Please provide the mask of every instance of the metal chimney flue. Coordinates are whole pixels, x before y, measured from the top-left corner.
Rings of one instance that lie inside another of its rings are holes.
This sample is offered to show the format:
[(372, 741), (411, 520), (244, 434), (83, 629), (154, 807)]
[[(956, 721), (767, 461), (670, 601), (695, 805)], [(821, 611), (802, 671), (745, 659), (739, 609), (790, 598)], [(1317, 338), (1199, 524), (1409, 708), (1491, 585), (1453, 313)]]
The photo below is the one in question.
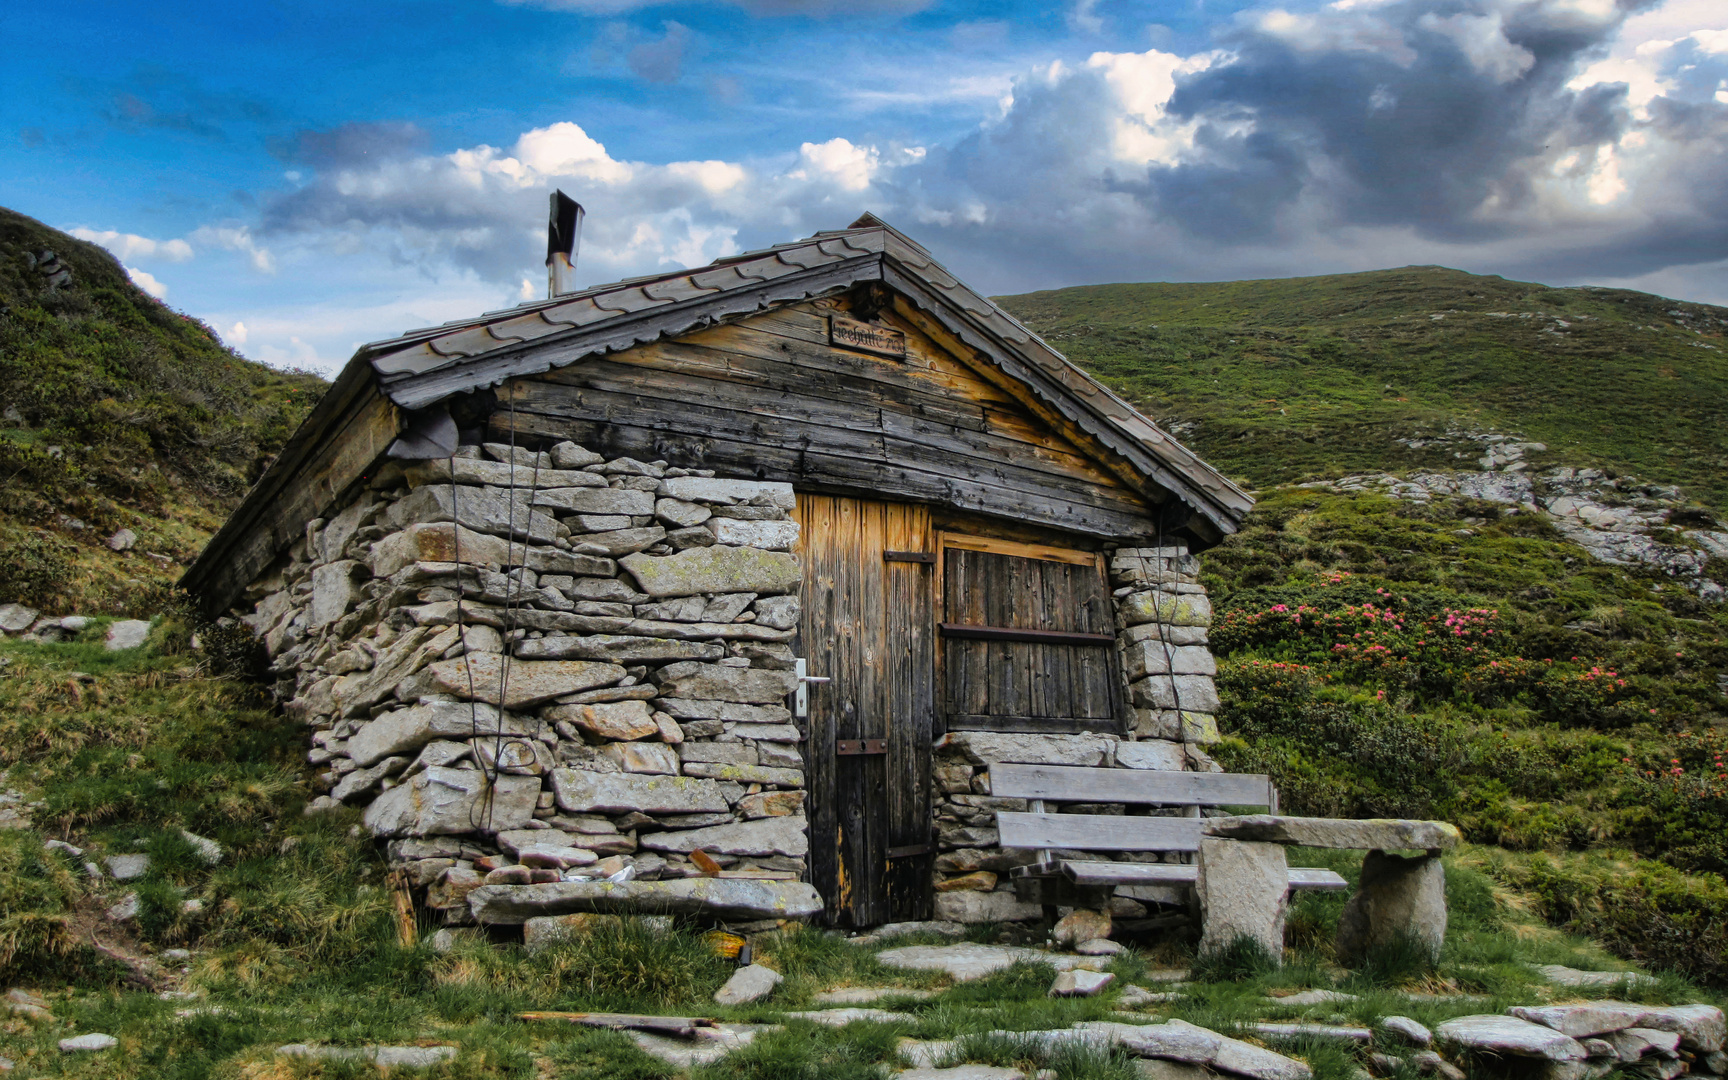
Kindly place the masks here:
[(548, 297), (553, 298), (576, 291), (574, 272), (582, 224), (585, 214), (584, 207), (557, 189), (550, 197), (550, 205), (546, 265), (548, 269)]

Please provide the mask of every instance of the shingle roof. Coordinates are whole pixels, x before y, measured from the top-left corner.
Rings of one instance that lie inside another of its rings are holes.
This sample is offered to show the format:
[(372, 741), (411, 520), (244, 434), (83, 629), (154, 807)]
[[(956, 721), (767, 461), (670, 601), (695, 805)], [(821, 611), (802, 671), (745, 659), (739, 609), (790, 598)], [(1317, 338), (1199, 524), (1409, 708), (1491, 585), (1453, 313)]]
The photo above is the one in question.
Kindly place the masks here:
[(385, 396), (405, 408), (420, 408), (453, 394), (576, 363), (582, 359), (689, 332), (718, 321), (864, 281), (884, 281), (927, 296), (930, 308), (951, 330), (1059, 407), (1088, 431), (1154, 481), (1178, 495), (1229, 534), (1253, 503), (1249, 496), (994, 303), (965, 286), (919, 245), (869, 214), (851, 227), (718, 260), (706, 267), (631, 279), (407, 333), (363, 346), (350, 364), (368, 361)]

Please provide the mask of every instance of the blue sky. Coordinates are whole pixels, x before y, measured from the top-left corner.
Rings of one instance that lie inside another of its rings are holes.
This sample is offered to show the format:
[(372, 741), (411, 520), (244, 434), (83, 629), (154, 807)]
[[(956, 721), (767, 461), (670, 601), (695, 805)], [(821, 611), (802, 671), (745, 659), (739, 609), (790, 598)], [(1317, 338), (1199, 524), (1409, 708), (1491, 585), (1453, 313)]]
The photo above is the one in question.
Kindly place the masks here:
[(590, 209), (577, 277), (595, 282), (680, 266), (846, 224), (868, 208), (925, 243), (956, 272), (990, 293), (1119, 280), (1199, 280), (1334, 272), (1429, 262), (1562, 284), (1616, 284), (1728, 304), (1728, 5), (1718, 0), (1181, 0), (979, 4), (921, 0), (754, 0), (660, 4), (629, 0), (388, 0), (371, 3), (69, 3), (0, 14), (0, 203), (109, 246), (147, 289), (211, 324), (246, 355), (331, 371), (363, 341), (541, 295), (545, 192), (561, 186)]

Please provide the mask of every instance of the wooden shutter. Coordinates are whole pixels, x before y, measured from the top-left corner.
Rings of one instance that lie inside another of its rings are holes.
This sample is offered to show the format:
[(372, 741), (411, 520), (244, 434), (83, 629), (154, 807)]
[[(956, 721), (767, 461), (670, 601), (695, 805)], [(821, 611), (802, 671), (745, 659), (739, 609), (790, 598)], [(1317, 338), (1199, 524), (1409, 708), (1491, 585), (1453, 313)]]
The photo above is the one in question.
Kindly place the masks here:
[(1089, 552), (944, 535), (942, 545), (944, 615), (940, 626), (947, 729), (1051, 732), (1120, 730), (1112, 612), (1101, 556)]

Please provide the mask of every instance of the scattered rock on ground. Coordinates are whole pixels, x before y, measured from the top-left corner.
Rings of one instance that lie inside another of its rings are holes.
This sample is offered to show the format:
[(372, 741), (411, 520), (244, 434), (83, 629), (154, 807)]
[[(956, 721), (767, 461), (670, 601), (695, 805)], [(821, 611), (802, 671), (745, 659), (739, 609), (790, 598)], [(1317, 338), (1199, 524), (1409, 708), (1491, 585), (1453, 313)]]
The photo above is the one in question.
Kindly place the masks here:
[(1109, 938), (1112, 928), (1112, 919), (1108, 913), (1082, 908), (1077, 908), (1056, 923), (1051, 935), (1056, 944), (1071, 947), (1082, 942)]
[(1296, 993), (1272, 998), (1273, 1004), (1292, 1007), (1306, 1007), (1314, 1005), (1353, 1001), (1357, 1000), (1357, 996), (1342, 992), (1319, 988), (1312, 988)]
[(1653, 977), (1636, 972), (1588, 972), (1560, 965), (1534, 965), (1535, 970), (1545, 978), (1559, 985), (1574, 988), (1590, 988), (1595, 989), (1654, 983)]
[(106, 541), (106, 545), (114, 552), (123, 552), (131, 550), (137, 542), (137, 535), (131, 529), (123, 528), (113, 533)]
[(143, 620), (117, 620), (109, 625), (104, 645), (106, 651), (117, 651), (135, 648), (141, 646), (147, 638), (150, 628), (150, 622)]
[(1411, 1055), (1406, 1059), (1420, 1074), (1437, 1076), (1444, 1080), (1469, 1080), (1466, 1073), (1431, 1050), (1424, 1050)]
[(61, 1052), (94, 1052), (112, 1049), (118, 1045), (118, 1040), (111, 1035), (100, 1033), (90, 1033), (83, 1035), (59, 1040), (58, 1045)]
[(143, 876), (148, 870), (150, 863), (149, 856), (144, 854), (123, 854), (111, 856), (106, 859), (109, 874), (116, 880), (121, 882), (130, 881)]
[(723, 1024), (711, 1028), (697, 1029), (697, 1039), (687, 1040), (634, 1031), (628, 1033), (637, 1046), (646, 1053), (681, 1069), (688, 1069), (714, 1062), (731, 1052), (746, 1046), (759, 1034), (779, 1029), (777, 1025)]
[(1093, 997), (1115, 981), (1115, 975), (1109, 973), (1088, 971), (1081, 969), (1074, 969), (1059, 973), (1048, 991), (1049, 996), (1060, 997)]
[(452, 1060), (457, 1056), (457, 1048), (453, 1046), (377, 1046), (348, 1047), (299, 1044), (290, 1044), (277, 1047), (278, 1055), (317, 1060), (368, 1060), (382, 1068), (430, 1068), (440, 1063)]
[(1306, 1040), (1313, 1039), (1366, 1044), (1372, 1039), (1372, 1032), (1367, 1028), (1301, 1023), (1255, 1023), (1247, 1026), (1262, 1038), (1269, 1040)]
[(1143, 1005), (1180, 999), (1184, 995), (1170, 992), (1153, 992), (1134, 984), (1129, 984), (1122, 989), (1117, 1001), (1118, 1007), (1133, 1009)]
[(1381, 1018), (1379, 1026), (1383, 1029), (1413, 1046), (1425, 1048), (1432, 1044), (1433, 1036), (1429, 1028), (1413, 1019), (1401, 1016), (1394, 1015)]
[(122, 923), (135, 919), (139, 913), (140, 907), (140, 901), (137, 892), (129, 892), (123, 896), (121, 900), (108, 908), (105, 914), (109, 922)]
[(1106, 939), (1099, 938), (1081, 942), (1075, 948), (1075, 952), (1081, 955), (1094, 956), (1110, 956), (1124, 951), (1125, 947), (1119, 943)]
[(916, 1068), (895, 1073), (895, 1080), (1025, 1080), (1025, 1074), (1017, 1069), (976, 1064), (969, 1064), (948, 1068)]
[(34, 609), (15, 603), (0, 604), (0, 631), (12, 634), (22, 633), (27, 630), (36, 622), (39, 613)]
[(1613, 1001), (1600, 1001), (1581, 1004), (1545, 1006), (1515, 1006), (1507, 1010), (1511, 1016), (1550, 1028), (1576, 1039), (1618, 1031), (1636, 1025), (1647, 1008), (1639, 1005)]
[(1096, 970), (1104, 965), (1101, 958), (1063, 956), (1028, 948), (972, 944), (958, 944), (945, 946), (909, 946), (886, 950), (877, 954), (880, 961), (891, 966), (905, 969), (945, 971), (958, 981), (974, 980), (1007, 968), (1019, 961), (1051, 964), (1061, 970), (1076, 968)]
[(812, 1002), (821, 1005), (867, 1005), (883, 999), (896, 997), (923, 1000), (934, 996), (935, 991), (909, 988), (881, 987), (850, 987), (818, 993), (812, 996)]
[(837, 1008), (785, 1013), (786, 1018), (807, 1020), (828, 1026), (840, 1027), (850, 1023), (860, 1021), (886, 1023), (895, 1022), (913, 1023), (916, 1019), (912, 1014), (869, 1008)]
[(1307, 1065), (1273, 1051), (1222, 1035), (1177, 1019), (1165, 1023), (1140, 1027), (1114, 1024), (1116, 1042), (1142, 1056), (1185, 1062), (1258, 1080), (1310, 1080), (1312, 1073)]
[(963, 923), (945, 921), (921, 921), (883, 924), (863, 934), (857, 935), (849, 939), (853, 944), (869, 945), (898, 936), (925, 933), (954, 938), (962, 937), (966, 931)]
[(783, 979), (779, 973), (762, 965), (752, 964), (737, 969), (724, 985), (714, 994), (714, 1000), (721, 1005), (732, 1005), (753, 1002), (769, 995)]

